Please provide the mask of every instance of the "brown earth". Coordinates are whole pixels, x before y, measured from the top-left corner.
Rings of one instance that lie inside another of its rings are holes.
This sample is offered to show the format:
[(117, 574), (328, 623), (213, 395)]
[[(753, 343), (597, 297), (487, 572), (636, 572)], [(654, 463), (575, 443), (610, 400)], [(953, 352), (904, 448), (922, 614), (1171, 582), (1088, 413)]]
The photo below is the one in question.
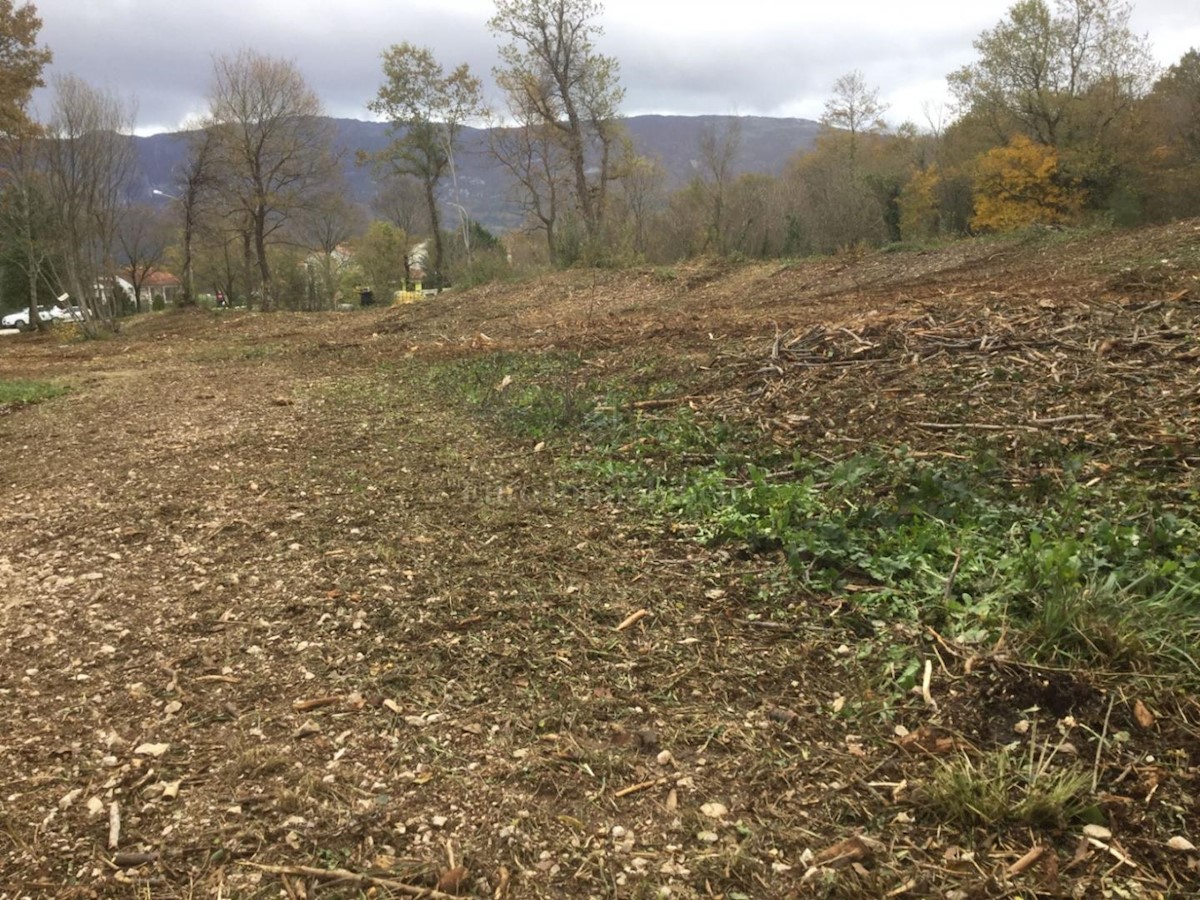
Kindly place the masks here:
[[(836, 458), (865, 443), (953, 455), (965, 435), (993, 443), (1015, 479), (1029, 476), (1043, 441), (1087, 443), (1110, 465), (1145, 466), (1147, 477), (1194, 493), (1200, 452), (1200, 222), (1126, 233), (996, 242), (782, 265), (693, 264), (670, 270), (560, 273), (529, 284), (490, 286), (395, 310), (319, 315), (169, 313), (141, 318), (112, 339), (82, 343), (25, 335), (0, 343), (0, 378), (56, 379), (72, 387), (66, 397), (0, 412), (0, 702), (0, 897), (369, 896), (583, 897), (1190, 896), (1200, 893), (1197, 855), (1168, 845), (1174, 836), (1200, 843), (1200, 706), (1194, 696), (1108, 673), (1055, 670), (921, 634), (935, 708), (919, 694), (883, 709), (856, 651), (863, 636), (849, 597), (792, 597), (787, 626), (759, 617), (752, 595), (782, 572), (778, 560), (709, 547), (580, 477), (568, 462), (578, 447), (565, 438), (538, 448), (494, 430), (428, 382), (428, 365), (497, 350), (580, 350), (585, 373), (672, 381), (678, 391), (638, 402), (646, 415), (687, 403), (703, 421), (752, 423), (774, 443)], [(946, 756), (1022, 740), (1013, 726), (1029, 721), (1044, 734), (1063, 734), (1091, 770), (1112, 836), (1072, 829), (973, 831), (928, 818), (915, 798)]]

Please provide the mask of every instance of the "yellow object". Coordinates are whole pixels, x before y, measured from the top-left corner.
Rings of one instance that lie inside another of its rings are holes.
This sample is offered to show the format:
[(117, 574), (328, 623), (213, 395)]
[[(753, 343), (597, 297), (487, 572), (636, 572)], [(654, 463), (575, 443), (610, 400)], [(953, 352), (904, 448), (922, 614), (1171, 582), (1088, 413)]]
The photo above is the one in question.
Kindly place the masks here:
[(423, 294), (419, 289), (413, 291), (399, 290), (395, 291), (393, 297), (393, 306), (397, 306), (409, 304), (419, 301), (423, 298)]
[(413, 283), (413, 290), (398, 290), (394, 292), (393, 299), (393, 306), (405, 305), (419, 301), (423, 298), (422, 284), (419, 280)]

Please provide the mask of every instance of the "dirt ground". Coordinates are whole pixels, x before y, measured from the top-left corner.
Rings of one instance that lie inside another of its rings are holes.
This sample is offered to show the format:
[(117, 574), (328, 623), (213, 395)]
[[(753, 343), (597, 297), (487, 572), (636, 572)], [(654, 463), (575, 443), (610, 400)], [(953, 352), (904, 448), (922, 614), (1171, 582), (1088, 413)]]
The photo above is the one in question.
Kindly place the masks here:
[[(795, 598), (806, 624), (781, 630), (747, 614), (743, 594), (774, 563), (703, 546), (576, 478), (562, 462), (570, 447), (534, 447), (493, 430), (420, 377), (429, 363), (499, 350), (580, 350), (592, 366), (617, 370), (650, 349), (677, 356), (681, 401), (750, 418), (777, 440), (831, 454), (853, 442), (904, 442), (922, 452), (950, 452), (947, 422), (1010, 423), (1024, 434), (1101, 435), (1114, 453), (1170, 458), (1172, 477), (1192, 486), (1199, 455), (1200, 222), (1067, 240), (962, 243), (931, 250), (782, 265), (699, 263), (670, 270), (557, 274), (530, 284), (491, 286), (404, 308), (338, 314), (168, 313), (141, 317), (111, 339), (83, 343), (26, 335), (1, 339), (0, 378), (58, 379), (72, 390), (40, 405), (0, 408), (0, 767), (0, 897), (871, 897), (1194, 896), (1200, 893), (1199, 858), (1172, 837), (1200, 842), (1200, 705), (1194, 696), (967, 653), (929, 637), (934, 708), (919, 695), (889, 718), (837, 714), (862, 694), (845, 598)], [(1115, 833), (967, 833), (914, 812), (910, 796), (949, 748), (994, 746), (1030, 717), (1049, 729), (1073, 729)], [(1028, 388), (991, 385), (986, 354), (1003, 351), (1029, 360)], [(1129, 741), (1102, 757), (1095, 737), (1120, 731)], [(1156, 713), (1149, 727), (1134, 712), (1141, 696)]]

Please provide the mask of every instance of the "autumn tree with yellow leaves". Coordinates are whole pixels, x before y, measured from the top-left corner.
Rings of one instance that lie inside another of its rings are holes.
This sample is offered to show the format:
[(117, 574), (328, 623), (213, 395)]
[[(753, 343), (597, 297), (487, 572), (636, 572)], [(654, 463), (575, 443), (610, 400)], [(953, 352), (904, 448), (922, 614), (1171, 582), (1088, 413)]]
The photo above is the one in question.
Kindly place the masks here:
[(1034, 142), (1022, 135), (1012, 138), (1007, 146), (995, 148), (984, 155), (979, 162), (975, 183), (975, 213), (971, 224), (976, 231), (1007, 231), (1035, 225), (1067, 224), (1077, 217), (1084, 199), (1083, 192), (1066, 183), (1061, 174), (1057, 150), (1053, 146)]

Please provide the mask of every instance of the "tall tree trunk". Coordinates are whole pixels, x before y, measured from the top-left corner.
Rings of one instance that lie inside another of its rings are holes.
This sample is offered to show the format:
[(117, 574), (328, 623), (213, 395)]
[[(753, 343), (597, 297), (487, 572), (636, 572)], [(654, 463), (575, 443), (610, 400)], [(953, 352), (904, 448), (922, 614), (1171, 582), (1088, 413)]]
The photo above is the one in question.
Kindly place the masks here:
[(186, 307), (196, 305), (196, 299), (194, 295), (192, 247), (193, 233), (193, 212), (189, 204), (184, 210), (185, 216), (183, 240), (183, 262), (182, 266), (183, 274), (182, 300), (180, 305)]
[(22, 185), (20, 192), (22, 207), (21, 212), (24, 248), (26, 255), (26, 264), (29, 293), (29, 299), (28, 310), (30, 318), (30, 324), (39, 329), (43, 330), (43, 324), (40, 319), (37, 295), (38, 271), (37, 257), (34, 241), (31, 200), (26, 186)]
[(440, 220), (435, 193), (436, 183), (426, 178), (425, 183), (426, 200), (428, 207), (431, 227), (434, 244), (434, 257), (433, 266), (436, 277), (436, 289), (440, 293), (443, 282), (443, 243), (440, 225)]
[(266, 210), (261, 207), (256, 211), (254, 225), (255, 253), (257, 257), (262, 298), (262, 307), (264, 311), (273, 310), (274, 304), (271, 289), (271, 276), (267, 254), (265, 231)]
[(253, 298), (253, 274), (254, 270), (253, 249), (251, 230), (247, 228), (242, 232), (243, 250), (243, 270), (242, 274), (243, 286), (246, 293), (246, 309), (251, 311), (254, 307)]

